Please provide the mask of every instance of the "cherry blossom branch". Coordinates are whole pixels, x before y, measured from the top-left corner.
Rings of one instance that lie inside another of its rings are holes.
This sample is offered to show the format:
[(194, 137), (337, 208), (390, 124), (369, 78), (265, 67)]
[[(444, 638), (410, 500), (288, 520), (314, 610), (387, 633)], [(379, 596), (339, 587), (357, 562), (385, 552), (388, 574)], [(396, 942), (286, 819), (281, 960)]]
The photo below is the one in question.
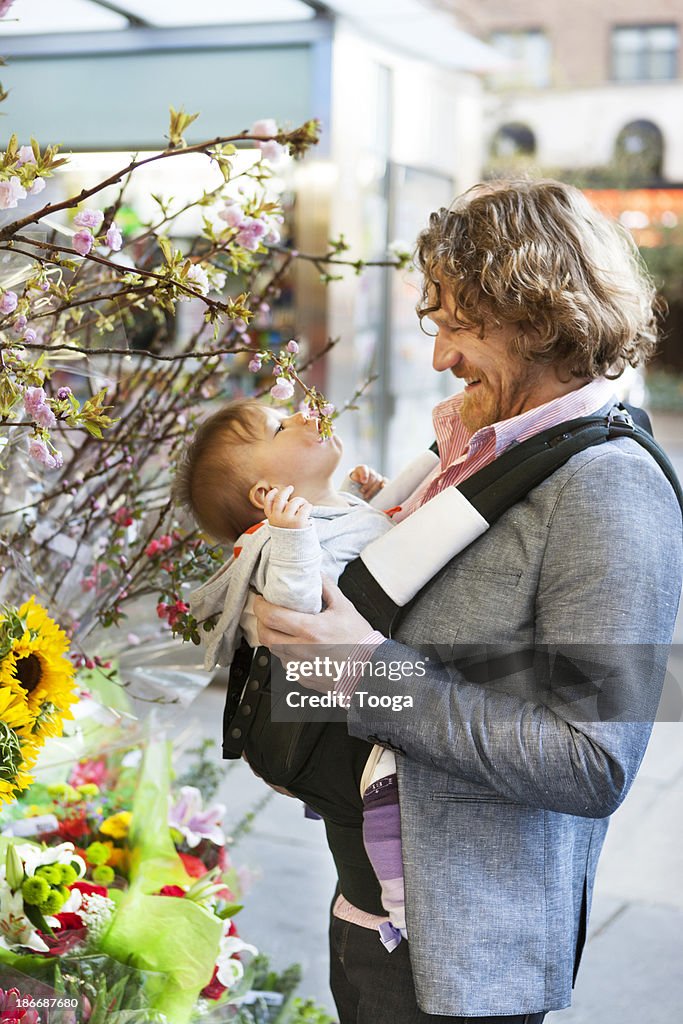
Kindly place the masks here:
[(119, 183), (123, 178), (141, 167), (163, 159), (195, 153), (203, 153), (210, 157), (210, 149), (238, 142), (275, 140), (285, 145), (301, 139), (302, 128), (292, 132), (266, 136), (251, 135), (246, 131), (237, 135), (219, 137), (190, 146), (179, 148), (167, 148), (159, 153), (141, 160), (133, 160), (106, 179), (89, 189), (83, 189), (76, 195), (58, 203), (49, 203), (39, 210), (0, 229), (0, 241), (14, 237), (23, 228), (61, 210), (74, 208), (90, 197), (97, 194), (109, 186)]

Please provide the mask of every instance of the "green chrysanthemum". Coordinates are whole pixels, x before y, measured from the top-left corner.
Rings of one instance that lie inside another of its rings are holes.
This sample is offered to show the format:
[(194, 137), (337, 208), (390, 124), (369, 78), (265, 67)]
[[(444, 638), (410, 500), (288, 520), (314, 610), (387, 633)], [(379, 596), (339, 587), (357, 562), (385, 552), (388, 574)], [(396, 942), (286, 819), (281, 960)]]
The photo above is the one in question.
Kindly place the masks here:
[(77, 871), (69, 864), (57, 864), (60, 876), (59, 882), (65, 886), (69, 886), (75, 882), (78, 877)]
[(39, 905), (39, 909), (43, 914), (52, 915), (58, 913), (62, 908), (65, 902), (65, 898), (61, 892), (55, 889), (50, 889), (47, 895)]
[(32, 877), (27, 878), (22, 885), (22, 895), (25, 903), (30, 905), (41, 906), (48, 897), (51, 891), (49, 883), (43, 876), (37, 874)]
[(109, 885), (114, 880), (115, 874), (114, 870), (107, 864), (101, 865), (93, 869), (92, 874), (93, 881), (98, 884), (105, 885)]
[(94, 866), (104, 865), (108, 861), (110, 854), (110, 849), (103, 843), (96, 841), (89, 845), (86, 851), (86, 856), (89, 863)]
[(50, 886), (59, 885), (62, 880), (61, 876), (60, 865), (56, 864), (40, 865), (36, 870), (36, 875), (45, 879)]

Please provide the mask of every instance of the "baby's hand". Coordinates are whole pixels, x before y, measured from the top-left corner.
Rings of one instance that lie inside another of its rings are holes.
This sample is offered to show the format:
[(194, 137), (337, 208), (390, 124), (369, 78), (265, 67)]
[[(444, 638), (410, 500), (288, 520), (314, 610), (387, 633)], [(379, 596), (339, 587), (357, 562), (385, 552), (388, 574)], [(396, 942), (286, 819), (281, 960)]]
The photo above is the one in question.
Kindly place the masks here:
[(349, 476), (351, 480), (360, 485), (359, 493), (362, 498), (367, 501), (374, 497), (385, 485), (387, 479), (366, 465), (362, 464), (357, 466), (350, 472)]
[(290, 485), (284, 488), (275, 487), (270, 490), (266, 496), (264, 504), (264, 511), (270, 525), (275, 527), (293, 529), (305, 529), (309, 524), (309, 519), (312, 506), (305, 498), (293, 495), (294, 487)]

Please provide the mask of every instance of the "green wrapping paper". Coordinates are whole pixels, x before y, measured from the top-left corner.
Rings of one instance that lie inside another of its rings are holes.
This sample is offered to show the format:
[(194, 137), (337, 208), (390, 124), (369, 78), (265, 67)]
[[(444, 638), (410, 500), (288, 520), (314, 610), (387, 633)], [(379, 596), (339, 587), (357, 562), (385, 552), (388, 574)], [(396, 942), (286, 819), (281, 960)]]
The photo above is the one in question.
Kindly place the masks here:
[(129, 841), (131, 852), (130, 886), (117, 908), (110, 926), (100, 942), (101, 951), (140, 970), (161, 973), (165, 978), (149, 978), (146, 984), (146, 995), (152, 1008), (165, 1014), (171, 1024), (187, 1024), (203, 987), (211, 981), (224, 925), (211, 911), (187, 898), (153, 895), (166, 885), (190, 886), (194, 880), (189, 877), (175, 849), (167, 823), (170, 782), (170, 745), (154, 741), (145, 750), (135, 799)]

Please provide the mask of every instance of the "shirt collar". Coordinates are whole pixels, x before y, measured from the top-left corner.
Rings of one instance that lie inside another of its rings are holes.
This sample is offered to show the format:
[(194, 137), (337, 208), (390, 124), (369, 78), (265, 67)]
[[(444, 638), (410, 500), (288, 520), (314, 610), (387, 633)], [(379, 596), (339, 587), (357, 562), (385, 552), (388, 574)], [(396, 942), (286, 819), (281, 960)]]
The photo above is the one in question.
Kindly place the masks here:
[(567, 420), (596, 413), (612, 400), (616, 400), (613, 382), (603, 377), (599, 377), (578, 389), (520, 414), (484, 427), (470, 435), (460, 420), (460, 411), (464, 398), (463, 392), (450, 397), (437, 405), (432, 412), (435, 429), (440, 422), (443, 430), (444, 421), (451, 421), (452, 426), (460, 432), (464, 443), (463, 448), (477, 448), (488, 441), (493, 433), (495, 440), (496, 456), (515, 441), (519, 442), (546, 428)]

